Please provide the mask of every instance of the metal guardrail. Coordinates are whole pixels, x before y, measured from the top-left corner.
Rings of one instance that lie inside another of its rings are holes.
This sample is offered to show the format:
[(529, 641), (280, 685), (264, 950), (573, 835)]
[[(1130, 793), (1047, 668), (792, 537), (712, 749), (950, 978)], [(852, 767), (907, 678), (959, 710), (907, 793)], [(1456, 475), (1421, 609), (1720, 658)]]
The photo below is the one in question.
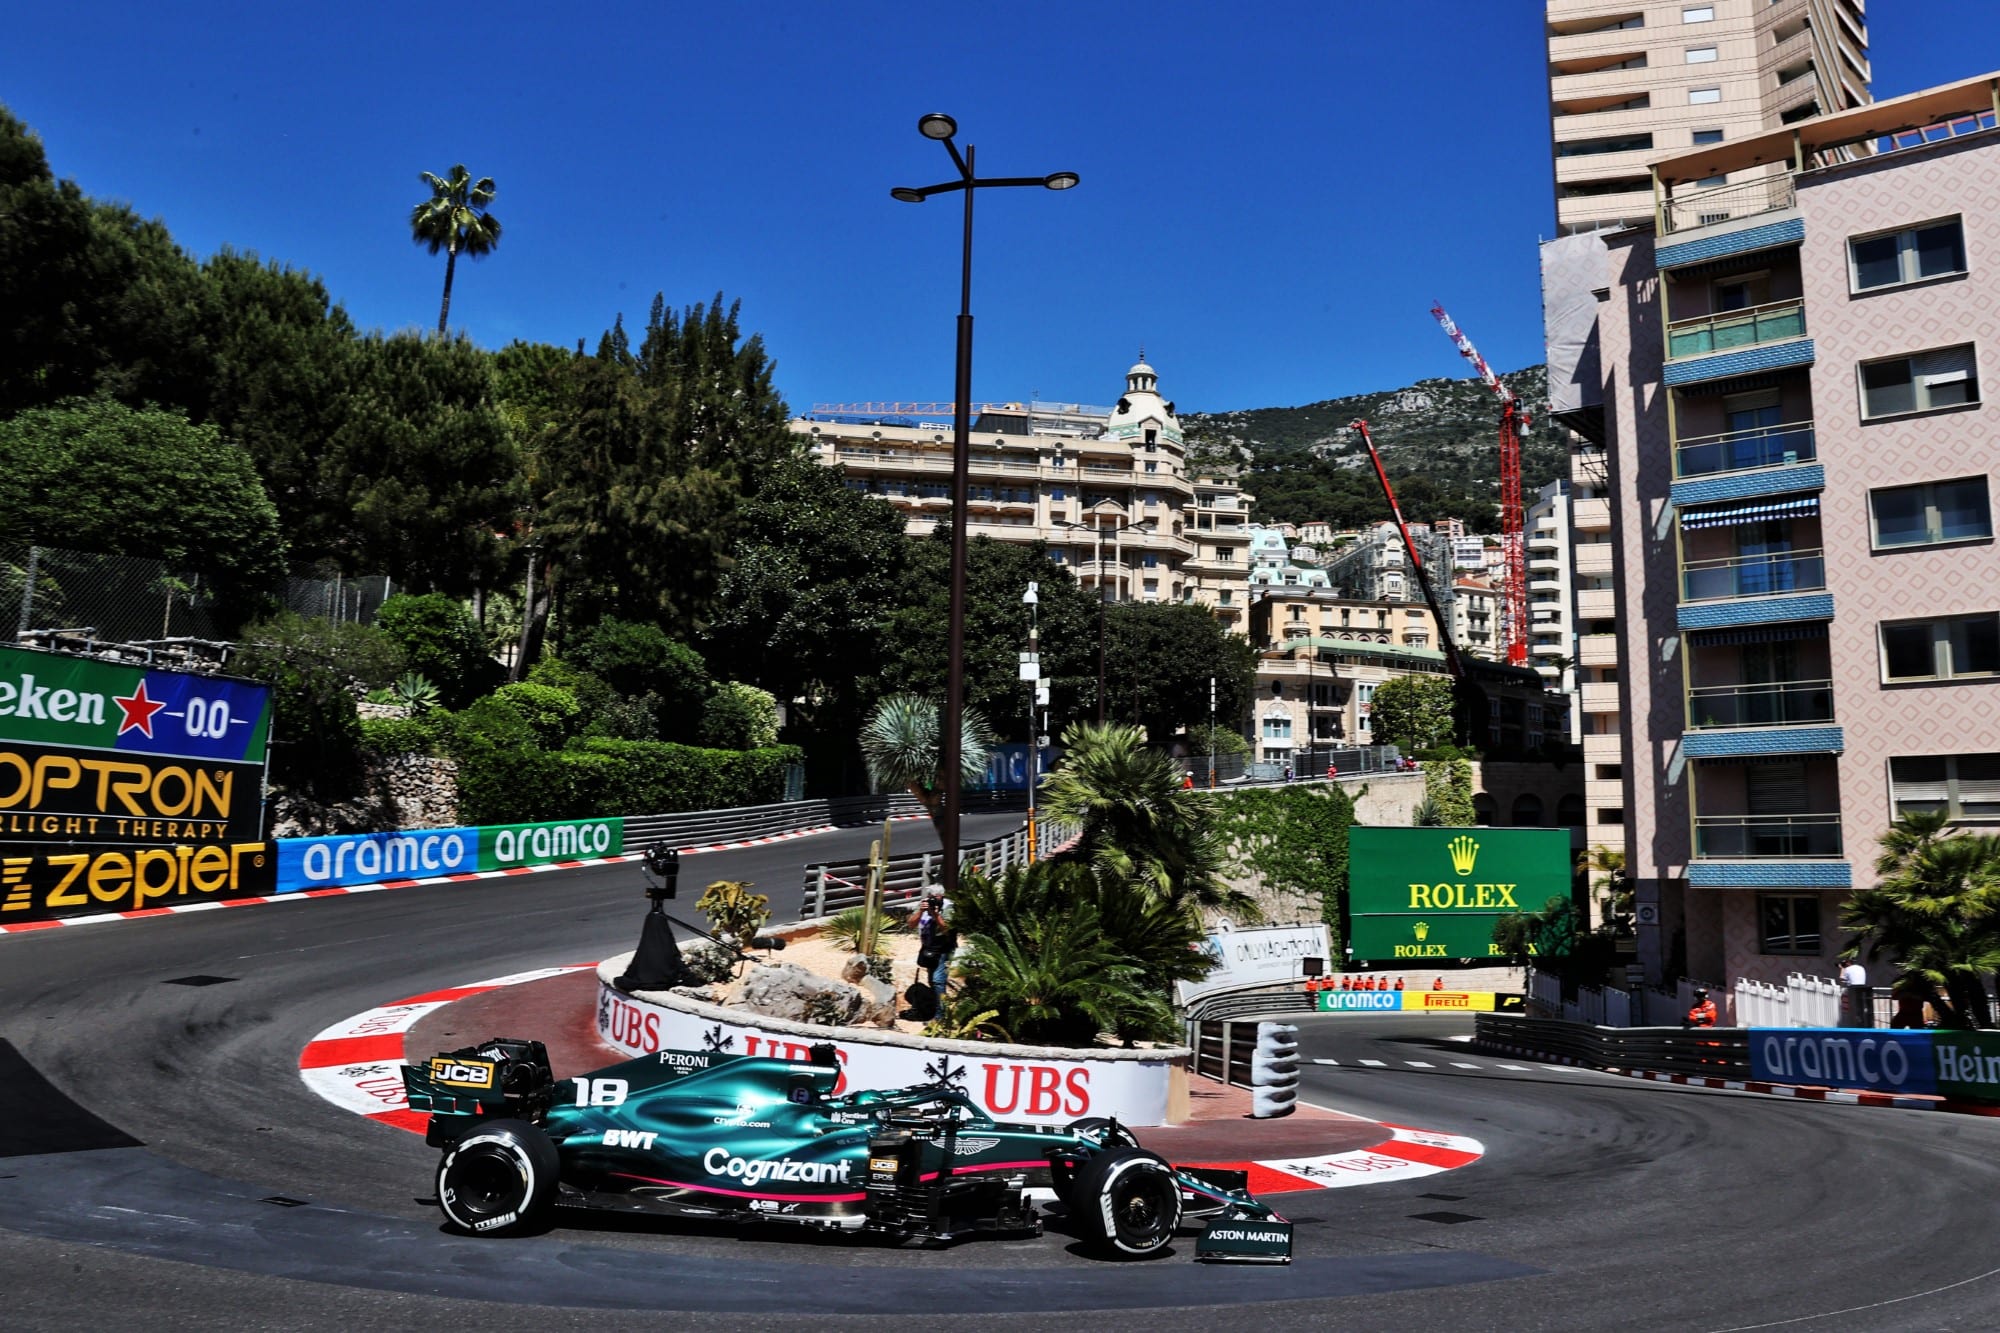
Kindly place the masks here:
[(1278, 985), (1198, 996), (1186, 1005), (1186, 1018), (1193, 1023), (1236, 1019), (1246, 1017), (1312, 1013), (1314, 1009), (1312, 997), (1300, 988), (1300, 982), (1293, 980)]
[[(626, 847), (635, 850), (658, 841), (684, 848), (713, 842), (746, 840), (831, 825), (865, 825), (893, 817), (921, 814), (922, 808), (908, 792), (873, 795), (823, 798), (761, 806), (668, 814), (626, 816), (624, 823)], [(1024, 792), (966, 792), (964, 802), (967, 811), (1001, 811), (1026, 808)]]
[(1190, 1024), (1188, 1045), (1193, 1053), (1192, 1066), (1195, 1073), (1229, 1084), (1250, 1087), (1252, 1061), (1257, 1039), (1257, 1024), (1253, 1022), (1210, 1021)]
[(1749, 1076), (1748, 1030), (1739, 1028), (1682, 1029), (1678, 1028), (1611, 1028), (1554, 1020), (1495, 1014), (1476, 1014), (1474, 1047), (1497, 1052), (1568, 1061), (1598, 1068), (1653, 1071), (1713, 1077), (1744, 1078)]
[[(864, 904), (870, 863), (865, 859), (808, 864), (804, 871), (802, 919), (817, 920)], [(929, 851), (890, 856), (883, 883), (882, 902), (885, 907), (913, 906), (925, 887), (937, 881), (941, 868), (940, 852)], [(962, 862), (990, 876), (1027, 861), (1026, 824), (1020, 829), (984, 843), (962, 848)], [(1036, 822), (1038, 845), (1044, 854), (1051, 850), (1050, 837), (1058, 831), (1053, 821), (1041, 819)]]

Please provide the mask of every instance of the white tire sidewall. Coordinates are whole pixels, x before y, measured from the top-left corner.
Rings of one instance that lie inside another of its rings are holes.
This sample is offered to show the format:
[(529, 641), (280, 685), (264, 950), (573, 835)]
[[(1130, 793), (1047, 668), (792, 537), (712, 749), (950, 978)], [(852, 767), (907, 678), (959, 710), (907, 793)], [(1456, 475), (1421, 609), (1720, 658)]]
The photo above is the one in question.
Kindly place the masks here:
[(1112, 1200), (1116, 1184), (1123, 1175), (1135, 1169), (1146, 1173), (1165, 1172), (1168, 1192), (1173, 1201), (1174, 1221), (1166, 1230), (1169, 1239), (1178, 1226), (1181, 1212), (1181, 1203), (1178, 1185), (1160, 1162), (1148, 1157), (1135, 1157), (1113, 1164), (1101, 1183), (1095, 1205), (1099, 1210), (1106, 1242), (1123, 1254), (1141, 1256), (1157, 1252), (1159, 1245), (1141, 1249), (1127, 1245), (1121, 1237), (1115, 1219)]

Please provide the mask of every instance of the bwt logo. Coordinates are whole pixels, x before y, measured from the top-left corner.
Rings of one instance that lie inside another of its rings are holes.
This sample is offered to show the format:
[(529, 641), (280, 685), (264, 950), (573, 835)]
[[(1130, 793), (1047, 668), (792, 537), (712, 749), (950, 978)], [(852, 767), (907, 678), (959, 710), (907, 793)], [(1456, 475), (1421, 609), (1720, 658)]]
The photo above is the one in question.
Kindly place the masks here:
[(657, 1132), (615, 1129), (608, 1129), (603, 1132), (603, 1145), (607, 1148), (624, 1148), (646, 1150), (652, 1149), (658, 1136)]

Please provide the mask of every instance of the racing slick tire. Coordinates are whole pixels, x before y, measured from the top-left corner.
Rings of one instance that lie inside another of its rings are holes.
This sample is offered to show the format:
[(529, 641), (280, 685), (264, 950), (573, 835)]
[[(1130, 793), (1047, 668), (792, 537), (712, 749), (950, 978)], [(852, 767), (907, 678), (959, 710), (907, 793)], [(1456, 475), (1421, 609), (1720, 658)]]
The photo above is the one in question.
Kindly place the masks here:
[(548, 1215), (556, 1192), (559, 1167), (558, 1152), (541, 1129), (524, 1121), (507, 1119), (486, 1122), (469, 1131), (444, 1153), (436, 1173), (436, 1197), (447, 1219), (457, 1228), (475, 1235), (503, 1235), (529, 1229)]
[[(1110, 1127), (1116, 1131), (1108, 1136), (1108, 1146), (1112, 1148), (1136, 1148), (1140, 1146), (1137, 1140), (1125, 1127), (1106, 1117), (1087, 1117), (1070, 1122), (1064, 1129), (1069, 1133), (1086, 1132), (1096, 1134)], [(1060, 1202), (1066, 1206), (1070, 1204), (1074, 1174), (1061, 1162), (1052, 1163), (1051, 1188)]]
[(1069, 1212), (1084, 1239), (1115, 1257), (1142, 1258), (1158, 1254), (1171, 1242), (1182, 1216), (1181, 1192), (1172, 1167), (1162, 1157), (1142, 1149), (1121, 1147), (1099, 1154), (1080, 1167), (1070, 1189)]

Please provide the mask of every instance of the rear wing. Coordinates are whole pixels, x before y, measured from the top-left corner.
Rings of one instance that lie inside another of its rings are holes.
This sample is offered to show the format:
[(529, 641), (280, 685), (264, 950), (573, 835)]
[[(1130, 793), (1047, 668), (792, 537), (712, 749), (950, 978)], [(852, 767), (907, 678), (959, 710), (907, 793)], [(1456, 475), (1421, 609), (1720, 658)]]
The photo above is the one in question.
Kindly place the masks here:
[(421, 1064), (400, 1067), (410, 1110), (441, 1116), (480, 1118), (503, 1114), (527, 1115), (543, 1106), (554, 1083), (544, 1044), (536, 1041), (500, 1038), (434, 1056)]

